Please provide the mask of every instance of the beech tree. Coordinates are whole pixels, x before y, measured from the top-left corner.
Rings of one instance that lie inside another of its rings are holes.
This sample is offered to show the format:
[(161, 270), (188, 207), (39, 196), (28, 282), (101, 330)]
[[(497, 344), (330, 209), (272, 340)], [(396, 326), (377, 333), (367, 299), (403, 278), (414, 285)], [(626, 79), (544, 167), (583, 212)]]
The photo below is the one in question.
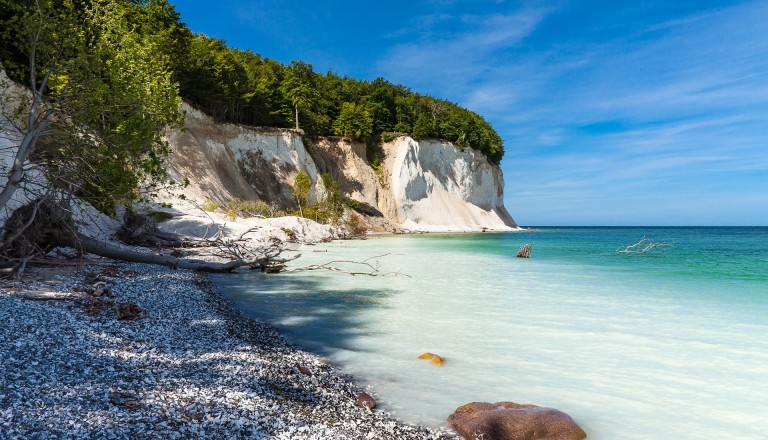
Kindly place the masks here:
[(299, 208), (300, 215), (304, 217), (303, 209), (308, 203), (312, 182), (309, 174), (304, 171), (299, 171), (296, 175), (292, 187), (292, 191)]
[(350, 137), (360, 140), (366, 140), (373, 134), (373, 120), (371, 113), (365, 105), (346, 102), (342, 104), (340, 113), (333, 125), (334, 130), (337, 135)]
[(295, 128), (299, 130), (299, 109), (305, 110), (310, 109), (313, 103), (317, 98), (315, 75), (310, 64), (294, 61), (287, 68), (285, 78), (279, 88), (290, 101), (293, 106), (295, 114), (294, 118), (295, 122)]
[(164, 1), (148, 2), (146, 7), (134, 2), (108, 1), (76, 3), (71, 0), (32, 0), (18, 1), (0, 0), (4, 8), (13, 12), (4, 22), (3, 45), (10, 45), (27, 58), (27, 65), (7, 71), (13, 79), (21, 80), (24, 75), (30, 92), (13, 105), (5, 118), (19, 134), (14, 160), (0, 194), (0, 208), (4, 207), (13, 195), (25, 183), (25, 174), (35, 167), (51, 179), (51, 185), (68, 190), (107, 213), (113, 212), (116, 205), (137, 198), (140, 181), (158, 183), (166, 177), (162, 159), (169, 151), (161, 136), (163, 128), (180, 122), (178, 87), (172, 78), (171, 55), (166, 49), (173, 46), (173, 31), (179, 16), (170, 15), (172, 8), (152, 7), (168, 3)]

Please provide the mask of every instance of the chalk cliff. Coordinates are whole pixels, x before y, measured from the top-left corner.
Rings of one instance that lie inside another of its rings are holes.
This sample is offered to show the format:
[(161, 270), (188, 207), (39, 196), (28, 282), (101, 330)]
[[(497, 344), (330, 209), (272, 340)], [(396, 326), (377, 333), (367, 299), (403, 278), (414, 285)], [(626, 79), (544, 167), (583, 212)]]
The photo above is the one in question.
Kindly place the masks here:
[(500, 168), (489, 163), (483, 154), (469, 148), (461, 149), (448, 142), (433, 140), (417, 141), (408, 137), (400, 137), (382, 146), (382, 164), (376, 170), (366, 161), (366, 145), (341, 138), (320, 138), (306, 146), (301, 132), (296, 130), (253, 127), (216, 122), (205, 114), (185, 104), (186, 120), (184, 129), (168, 131), (167, 138), (173, 151), (169, 164), (172, 177), (180, 181), (185, 178), (191, 182), (186, 194), (199, 200), (210, 199), (223, 203), (232, 198), (259, 199), (287, 207), (295, 207), (290, 188), (298, 171), (306, 171), (315, 184), (310, 199), (323, 192), (320, 173), (327, 173), (342, 181), (343, 190), (360, 203), (360, 211), (366, 214), (370, 224), (376, 229), (390, 230), (441, 231), (510, 230), (517, 227), (503, 204), (503, 178)]
[(210, 116), (184, 103), (181, 110), (186, 113), (184, 129), (169, 130), (166, 136), (173, 152), (169, 159), (169, 168), (171, 176), (180, 182), (185, 178), (189, 180), (188, 194), (199, 199), (208, 199), (218, 202), (225, 202), (234, 198), (249, 200), (258, 199), (274, 203), (284, 207), (293, 207), (295, 203), (291, 194), (290, 186), (299, 170), (305, 170), (315, 184), (310, 197), (315, 199), (317, 191), (322, 185), (317, 168), (303, 144), (301, 136), (294, 130), (274, 128), (258, 128), (226, 123), (216, 123)]
[(500, 168), (489, 163), (484, 155), (470, 148), (460, 149), (448, 142), (433, 140), (416, 141), (408, 137), (400, 137), (393, 142), (384, 145), (386, 170), (385, 176), (388, 181), (390, 197), (385, 209), (386, 215), (408, 229), (416, 231), (435, 231), (502, 230), (517, 226), (503, 204), (504, 182)]

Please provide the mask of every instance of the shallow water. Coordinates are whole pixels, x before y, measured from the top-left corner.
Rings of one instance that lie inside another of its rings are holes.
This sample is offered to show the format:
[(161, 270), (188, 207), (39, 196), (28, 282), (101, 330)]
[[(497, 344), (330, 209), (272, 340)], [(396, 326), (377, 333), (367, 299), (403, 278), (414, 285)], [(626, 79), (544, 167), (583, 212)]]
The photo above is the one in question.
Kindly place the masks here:
[[(295, 343), (321, 353), (370, 385), (385, 408), (407, 421), (437, 426), (458, 406), (471, 401), (510, 401), (555, 407), (571, 414), (593, 439), (765, 439), (768, 428), (768, 228), (544, 228), (534, 232), (499, 234), (396, 236), (349, 242), (337, 242), (306, 248), (296, 266), (339, 259), (359, 261), (371, 257), (385, 271), (399, 275), (372, 277), (325, 272), (311, 272), (266, 276), (258, 273), (216, 278), (217, 283), (241, 310), (279, 326)], [(645, 237), (672, 244), (656, 252), (642, 255), (622, 255), (614, 252)], [(442, 368), (416, 358), (423, 352), (435, 352), (448, 360)], [(531, 260), (514, 258), (515, 251), (526, 242), (534, 242)]]

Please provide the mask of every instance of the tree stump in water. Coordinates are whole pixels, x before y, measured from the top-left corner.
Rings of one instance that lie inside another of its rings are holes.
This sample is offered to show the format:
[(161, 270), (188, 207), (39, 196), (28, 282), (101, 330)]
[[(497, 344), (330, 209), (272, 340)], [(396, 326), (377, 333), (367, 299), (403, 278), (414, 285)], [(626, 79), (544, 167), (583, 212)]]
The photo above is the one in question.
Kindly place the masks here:
[(528, 243), (521, 247), (518, 252), (516, 256), (519, 258), (530, 258), (531, 246), (532, 248), (533, 243)]

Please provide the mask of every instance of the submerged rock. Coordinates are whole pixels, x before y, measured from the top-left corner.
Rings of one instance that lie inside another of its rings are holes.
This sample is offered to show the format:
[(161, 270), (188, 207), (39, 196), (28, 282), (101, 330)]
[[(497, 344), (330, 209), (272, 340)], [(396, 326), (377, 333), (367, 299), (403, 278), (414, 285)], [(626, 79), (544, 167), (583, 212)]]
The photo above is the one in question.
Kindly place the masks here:
[(457, 408), (455, 412), (448, 417), (449, 424), (465, 439), (504, 440), (581, 440), (586, 438), (586, 434), (575, 422), (570, 416), (558, 410), (529, 404), (520, 404), (509, 402), (488, 403), (484, 402), (473, 402)]
[(419, 356), (419, 359), (427, 359), (431, 361), (433, 363), (438, 366), (443, 366), (445, 362), (443, 358), (438, 355), (431, 353), (427, 352)]

